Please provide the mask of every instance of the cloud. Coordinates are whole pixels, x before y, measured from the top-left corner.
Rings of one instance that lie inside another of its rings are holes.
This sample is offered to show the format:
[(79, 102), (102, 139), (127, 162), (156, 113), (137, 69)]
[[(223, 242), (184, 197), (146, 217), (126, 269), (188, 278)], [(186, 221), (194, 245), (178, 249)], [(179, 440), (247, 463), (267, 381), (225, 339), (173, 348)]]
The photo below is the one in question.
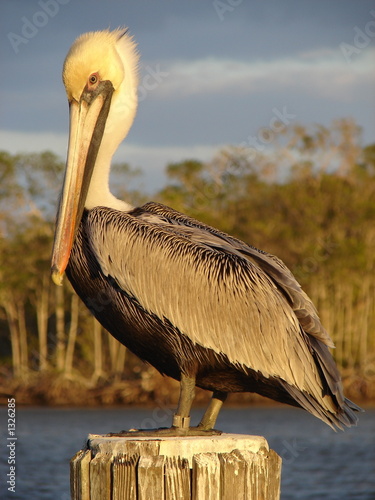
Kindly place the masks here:
[(347, 99), (348, 93), (354, 92), (357, 86), (361, 86), (365, 83), (374, 81), (373, 73), (375, 49), (368, 49), (362, 52), (352, 63), (348, 64), (339, 49), (334, 50), (328, 48), (302, 53), (294, 57), (269, 60), (247, 61), (213, 58), (172, 62), (161, 64), (162, 68), (169, 75), (156, 90), (155, 95), (167, 99), (207, 94), (211, 95), (226, 92), (233, 92), (245, 94), (253, 94), (266, 91), (276, 91), (299, 89), (306, 94), (318, 96), (329, 97), (335, 100), (342, 99)]
[(5, 150), (12, 154), (33, 152), (49, 150), (62, 157), (66, 154), (68, 140), (68, 136), (66, 134), (62, 134), (45, 132), (26, 132), (6, 130), (0, 130), (0, 148)]

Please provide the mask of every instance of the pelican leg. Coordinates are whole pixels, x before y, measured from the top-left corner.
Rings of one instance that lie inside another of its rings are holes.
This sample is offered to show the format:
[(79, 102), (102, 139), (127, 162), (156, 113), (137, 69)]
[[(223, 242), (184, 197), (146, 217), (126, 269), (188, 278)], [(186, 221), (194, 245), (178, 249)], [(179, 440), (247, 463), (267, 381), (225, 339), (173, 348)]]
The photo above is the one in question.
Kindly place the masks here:
[(173, 436), (185, 436), (189, 434), (196, 434), (201, 435), (205, 434), (204, 429), (190, 428), (190, 411), (195, 395), (195, 377), (191, 377), (181, 374), (180, 389), (180, 393), (178, 405), (176, 412), (173, 417), (173, 422), (171, 428), (145, 429), (133, 429), (129, 431), (122, 431), (119, 433), (113, 433), (107, 435), (109, 436)]
[(189, 377), (181, 373), (180, 389), (180, 393), (178, 405), (176, 413), (173, 418), (173, 422), (172, 427), (179, 429), (189, 429), (190, 425), (190, 412), (191, 408), (195, 395), (195, 377)]
[(214, 428), (219, 412), (223, 404), (227, 397), (227, 393), (216, 391), (213, 394), (211, 401), (198, 426), (197, 429), (206, 430), (206, 431), (211, 430)]
[(181, 374), (180, 389), (180, 395), (177, 410), (173, 417), (173, 422), (171, 428), (145, 429), (135, 429), (118, 433), (111, 433), (106, 436), (144, 436), (150, 436), (154, 437), (159, 436), (183, 436), (192, 435), (196, 436), (209, 435), (217, 435), (222, 433), (213, 428), (222, 404), (226, 398), (227, 394), (219, 392), (214, 392), (211, 402), (202, 419), (201, 423), (196, 427), (190, 427), (190, 412), (195, 394), (195, 377), (189, 377)]

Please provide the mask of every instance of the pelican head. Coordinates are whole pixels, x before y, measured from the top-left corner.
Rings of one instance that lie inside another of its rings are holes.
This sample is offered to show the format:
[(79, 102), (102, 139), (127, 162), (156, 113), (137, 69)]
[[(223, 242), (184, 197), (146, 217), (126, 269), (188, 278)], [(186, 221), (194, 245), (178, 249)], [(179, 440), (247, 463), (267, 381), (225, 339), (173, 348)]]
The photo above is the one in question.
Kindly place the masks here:
[(68, 98), (70, 114), (70, 127), (66, 169), (57, 218), (52, 260), (52, 279), (57, 284), (61, 284), (63, 275), (68, 262), (76, 231), (84, 209), (100, 205), (116, 205), (115, 199), (109, 192), (108, 181), (110, 161), (119, 144), (127, 134), (135, 116), (137, 104), (137, 72), (138, 56), (134, 42), (123, 28), (112, 31), (92, 32), (81, 35), (73, 44), (66, 57), (63, 68), (63, 80)]

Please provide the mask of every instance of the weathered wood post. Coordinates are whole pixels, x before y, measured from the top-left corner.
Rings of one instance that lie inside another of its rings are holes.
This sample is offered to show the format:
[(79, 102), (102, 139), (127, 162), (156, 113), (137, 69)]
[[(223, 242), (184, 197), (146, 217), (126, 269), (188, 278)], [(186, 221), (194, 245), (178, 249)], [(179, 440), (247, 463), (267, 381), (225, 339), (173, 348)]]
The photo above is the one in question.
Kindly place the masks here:
[(212, 436), (158, 437), (120, 437), (89, 434), (87, 448), (78, 452), (71, 460), (71, 492), (72, 500), (231, 500), (278, 500), (280, 495), (281, 458), (269, 447), (265, 438), (258, 436), (227, 434)]

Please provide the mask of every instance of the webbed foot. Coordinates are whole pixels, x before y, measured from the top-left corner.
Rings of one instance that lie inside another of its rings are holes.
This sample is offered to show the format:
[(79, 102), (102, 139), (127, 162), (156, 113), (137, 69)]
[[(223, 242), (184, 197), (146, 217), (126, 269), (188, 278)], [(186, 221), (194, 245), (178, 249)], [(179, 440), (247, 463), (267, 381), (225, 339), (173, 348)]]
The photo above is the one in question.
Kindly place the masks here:
[(161, 437), (173, 437), (196, 436), (206, 436), (221, 435), (222, 431), (215, 429), (203, 429), (198, 426), (196, 427), (182, 428), (173, 426), (169, 428), (143, 429), (131, 429), (127, 431), (122, 431), (118, 433), (110, 433), (105, 436), (112, 437), (152, 437), (156, 438)]
[(190, 427), (190, 417), (182, 417), (178, 415), (174, 415), (173, 421), (173, 425), (169, 428), (143, 429), (131, 429), (127, 431), (122, 431), (119, 433), (111, 433), (106, 435), (109, 437), (170, 437), (195, 436), (202, 436), (219, 435), (223, 432), (215, 429), (208, 429), (200, 425), (196, 427)]

